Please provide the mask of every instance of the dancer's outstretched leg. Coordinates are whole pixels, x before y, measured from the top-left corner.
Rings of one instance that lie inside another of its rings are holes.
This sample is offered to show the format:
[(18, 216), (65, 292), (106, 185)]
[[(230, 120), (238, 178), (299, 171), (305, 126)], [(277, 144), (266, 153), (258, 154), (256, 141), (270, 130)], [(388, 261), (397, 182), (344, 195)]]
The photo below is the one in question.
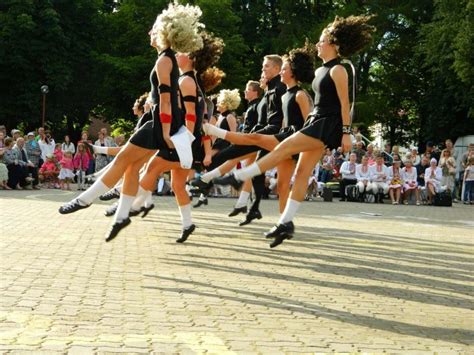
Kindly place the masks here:
[(80, 209), (89, 207), (95, 199), (112, 188), (122, 176), (128, 167), (143, 158), (143, 157), (154, 153), (153, 151), (138, 146), (128, 142), (125, 146), (111, 163), (110, 166), (104, 174), (85, 191), (72, 201), (60, 207), (59, 212), (62, 214), (66, 214), (74, 212)]

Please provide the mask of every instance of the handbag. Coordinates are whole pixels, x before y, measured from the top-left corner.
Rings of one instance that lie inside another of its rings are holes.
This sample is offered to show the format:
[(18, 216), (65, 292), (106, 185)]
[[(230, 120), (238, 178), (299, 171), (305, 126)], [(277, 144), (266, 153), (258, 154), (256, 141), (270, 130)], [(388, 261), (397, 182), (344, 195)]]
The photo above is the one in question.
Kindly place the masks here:
[(448, 191), (443, 191), (445, 192), (440, 192), (435, 195), (434, 197), (433, 204), (436, 206), (452, 207), (452, 200), (451, 193)]

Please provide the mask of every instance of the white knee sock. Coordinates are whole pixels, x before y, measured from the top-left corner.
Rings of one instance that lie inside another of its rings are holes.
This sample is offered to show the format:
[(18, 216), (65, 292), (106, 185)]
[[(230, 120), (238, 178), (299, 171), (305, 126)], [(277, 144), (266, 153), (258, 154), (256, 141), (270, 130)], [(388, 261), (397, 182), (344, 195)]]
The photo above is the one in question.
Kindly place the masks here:
[(96, 154), (108, 154), (108, 147), (102, 146), (93, 145), (93, 149)]
[(139, 185), (138, 191), (134, 201), (131, 208), (132, 208), (132, 210), (136, 211), (140, 210), (142, 206), (144, 206), (146, 200), (149, 194), (151, 197), (152, 192), (144, 189)]
[(289, 199), (288, 200), (284, 211), (280, 217), (279, 224), (287, 223), (293, 220), (294, 217), (301, 203), (295, 200)]
[(83, 205), (88, 205), (90, 204), (97, 198), (101, 195), (109, 191), (110, 187), (107, 186), (99, 179), (85, 191), (80, 194), (77, 198)]
[(114, 222), (120, 222), (128, 218), (129, 217), (129, 213), (134, 200), (135, 200), (135, 196), (125, 195), (126, 194), (121, 194), (119, 201), (117, 210), (115, 216)]
[(210, 135), (214, 136), (218, 138), (225, 139), (225, 137), (228, 131), (225, 130), (210, 124), (207, 124), (204, 129), (207, 134)]
[(234, 173), (235, 178), (240, 181), (245, 181), (255, 176), (261, 175), (262, 173), (257, 163), (256, 164), (255, 162), (248, 166), (248, 167), (236, 170)]
[(247, 203), (250, 196), (250, 193), (246, 191), (241, 191), (239, 198), (235, 206), (235, 208), (241, 208), (247, 206)]
[(180, 206), (179, 205), (179, 209), (181, 216), (181, 218), (183, 229), (185, 229), (191, 226), (192, 224), (191, 208), (191, 204), (186, 204), (188, 205)]
[(218, 168), (215, 168), (215, 169), (202, 175), (201, 178), (201, 180), (207, 183), (208, 183), (214, 178), (222, 176), (222, 175)]

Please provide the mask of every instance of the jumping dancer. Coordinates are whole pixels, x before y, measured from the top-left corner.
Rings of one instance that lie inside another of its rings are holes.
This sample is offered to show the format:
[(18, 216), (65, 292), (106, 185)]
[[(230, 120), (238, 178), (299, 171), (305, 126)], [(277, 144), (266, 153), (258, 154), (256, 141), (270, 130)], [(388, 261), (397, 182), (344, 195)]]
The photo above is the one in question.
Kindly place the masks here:
[(295, 182), (284, 211), (281, 215), (278, 223), (266, 234), (266, 238), (275, 238), (270, 245), (272, 248), (293, 237), (294, 229), (293, 219), (301, 202), (305, 196), (308, 178), (317, 163), (323, 155), (325, 147), (334, 148), (341, 146), (344, 151), (349, 151), (351, 147), (350, 128), (351, 124), (348, 89), (348, 75), (346, 70), (340, 63), (341, 57), (348, 57), (365, 47), (371, 41), (371, 35), (375, 28), (367, 23), (371, 17), (365, 16), (351, 16), (347, 18), (336, 17), (335, 21), (324, 29), (319, 41), (316, 45), (319, 57), (323, 60), (323, 66), (317, 69), (315, 73), (315, 78), (312, 85), (315, 92), (315, 106), (310, 116), (302, 129), (283, 141), (269, 154), (247, 168), (241, 169), (233, 174), (217, 179), (216, 183), (227, 184), (243, 181), (254, 176), (259, 175), (295, 154), (300, 153), (297, 165)]
[[(174, 147), (170, 137), (179, 130), (183, 123), (181, 112), (178, 108), (178, 70), (174, 51), (187, 52), (192, 52), (202, 47), (202, 38), (198, 32), (201, 25), (198, 20), (202, 13), (198, 6), (180, 5), (175, 2), (170, 4), (168, 8), (159, 15), (150, 33), (150, 44), (160, 52), (155, 67), (159, 85), (159, 95), (156, 104), (151, 111), (153, 119), (146, 122), (133, 136), (112, 162), (106, 172), (86, 191), (70, 202), (64, 205), (59, 209), (60, 213), (65, 214), (89, 207), (97, 197), (111, 189), (124, 174), (124, 186), (122, 192), (124, 204), (131, 206), (138, 189), (138, 172), (142, 166), (157, 150), (168, 147)], [(122, 226), (131, 223), (128, 214), (118, 216), (118, 222), (111, 228), (117, 230), (117, 223)], [(130, 208), (123, 208), (119, 205), (118, 210), (125, 211)]]

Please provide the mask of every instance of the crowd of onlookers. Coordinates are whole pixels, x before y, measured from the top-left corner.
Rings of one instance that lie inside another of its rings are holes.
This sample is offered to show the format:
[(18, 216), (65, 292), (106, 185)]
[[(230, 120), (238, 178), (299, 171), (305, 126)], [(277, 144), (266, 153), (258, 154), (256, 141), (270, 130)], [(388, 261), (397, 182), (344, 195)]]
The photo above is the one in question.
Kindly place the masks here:
[(9, 136), (4, 125), (0, 127), (0, 187), (6, 190), (19, 189), (33, 189), (37, 190), (42, 187), (71, 190), (71, 183), (77, 183), (79, 190), (85, 189), (87, 182), (87, 176), (105, 167), (113, 158), (103, 154), (95, 154), (89, 148), (91, 144), (109, 147), (120, 146), (125, 143), (125, 139), (122, 135), (115, 138), (109, 136), (106, 128), (102, 128), (97, 134), (98, 138), (94, 143), (89, 139), (88, 132), (82, 132), (81, 138), (75, 145), (67, 134), (61, 142), (57, 142), (53, 137), (50, 131), (41, 127), (26, 134), (17, 129), (12, 129)]
[[(341, 201), (372, 201), (382, 203), (386, 198), (390, 198), (392, 204), (408, 204), (411, 200), (415, 205), (432, 204), (435, 195), (443, 192), (450, 194), (453, 202), (460, 200), (467, 204), (474, 202), (474, 144), (469, 144), (468, 150), (460, 157), (451, 140), (446, 140), (442, 151), (429, 142), (421, 155), (416, 148), (401, 152), (399, 147), (386, 144), (382, 151), (372, 144), (365, 144), (360, 134), (354, 131), (352, 152), (343, 154), (340, 148), (334, 151), (327, 149), (324, 156), (316, 166), (308, 182), (307, 200), (320, 197), (324, 187), (336, 186)], [(87, 176), (104, 168), (114, 157), (95, 153), (89, 149), (91, 144), (107, 147), (123, 146), (125, 139), (122, 135), (114, 138), (109, 136), (106, 128), (102, 128), (97, 134), (98, 138), (95, 142), (90, 141), (87, 131), (82, 132), (81, 138), (75, 145), (66, 134), (61, 143), (55, 141), (50, 132), (42, 127), (25, 135), (17, 129), (12, 129), (9, 137), (4, 126), (0, 126), (0, 189), (39, 189), (40, 187), (70, 190), (73, 182), (77, 184), (79, 190), (85, 189), (88, 183)], [(275, 192), (277, 181), (276, 168), (266, 172), (266, 197)], [(157, 183), (157, 192), (165, 194), (169, 189), (169, 178), (166, 173)], [(229, 187), (215, 187), (214, 196), (227, 196), (235, 194)]]

